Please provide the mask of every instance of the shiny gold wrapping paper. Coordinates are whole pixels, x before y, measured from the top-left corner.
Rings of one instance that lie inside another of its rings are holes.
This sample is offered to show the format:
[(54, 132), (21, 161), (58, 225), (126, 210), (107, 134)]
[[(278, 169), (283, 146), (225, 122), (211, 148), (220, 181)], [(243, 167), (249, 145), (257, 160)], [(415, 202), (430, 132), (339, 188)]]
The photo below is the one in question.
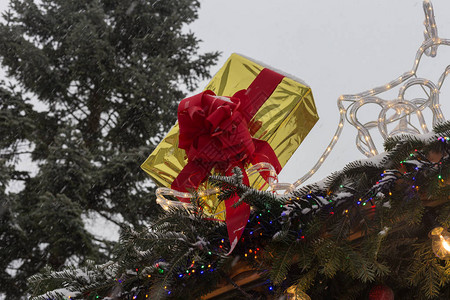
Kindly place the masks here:
[[(285, 76), (273, 93), (260, 108), (249, 124), (249, 129), (253, 137), (267, 141), (274, 150), (282, 167), (285, 165), (319, 118), (310, 87)], [(178, 124), (175, 125), (142, 165), (142, 169), (148, 173), (159, 186), (170, 187), (173, 181), (186, 164), (187, 160), (184, 149), (178, 149)], [(232, 54), (224, 65), (212, 79), (205, 89), (210, 90), (221, 96), (231, 96), (236, 92), (242, 89), (246, 89), (264, 67), (263, 66), (237, 54)], [(256, 175), (250, 178), (250, 183), (254, 188), (259, 188), (264, 184), (264, 180)]]

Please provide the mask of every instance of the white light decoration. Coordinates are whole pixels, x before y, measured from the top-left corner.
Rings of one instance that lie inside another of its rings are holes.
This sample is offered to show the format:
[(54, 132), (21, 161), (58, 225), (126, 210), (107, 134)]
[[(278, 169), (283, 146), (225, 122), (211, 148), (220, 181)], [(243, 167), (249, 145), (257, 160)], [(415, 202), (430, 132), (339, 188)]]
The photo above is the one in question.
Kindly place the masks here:
[[(432, 3), (428, 0), (422, 2), (425, 15), (425, 22), (424, 41), (417, 52), (412, 70), (408, 71), (389, 83), (358, 94), (340, 96), (337, 102), (340, 114), (340, 120), (334, 136), (325, 151), (311, 170), (293, 184), (290, 191), (294, 190), (313, 175), (321, 166), (337, 142), (342, 132), (345, 120), (357, 129), (356, 146), (366, 157), (376, 156), (378, 152), (370, 133), (371, 129), (378, 129), (383, 139), (399, 134), (417, 134), (429, 132), (422, 111), (427, 108), (431, 110), (433, 117), (432, 126), (445, 120), (439, 104), (439, 93), (445, 79), (450, 72), (450, 65), (447, 66), (436, 84), (429, 80), (417, 77), (416, 73), (423, 54), (432, 57), (436, 56), (438, 45), (450, 46), (450, 40), (439, 38)], [(358, 110), (366, 104), (375, 104), (379, 106), (380, 110), (376, 119), (363, 124), (358, 120)], [(415, 98), (411, 100), (405, 99), (405, 91), (413, 86), (419, 86), (426, 92), (427, 98)], [(389, 100), (382, 99), (378, 95), (392, 89), (400, 85), (398, 98)], [(393, 131), (388, 132), (387, 125), (399, 122)], [(412, 124), (412, 119), (417, 116), (418, 128)]]
[[(429, 130), (422, 112), (426, 107), (431, 110), (433, 117), (432, 122), (433, 126), (445, 120), (439, 104), (439, 93), (445, 79), (450, 72), (450, 65), (447, 66), (436, 84), (430, 80), (417, 77), (416, 73), (423, 54), (434, 58), (440, 45), (450, 46), (450, 39), (439, 39), (434, 15), (433, 6), (429, 0), (424, 0), (423, 7), (425, 14), (425, 22), (424, 41), (417, 52), (412, 69), (384, 85), (353, 95), (343, 95), (338, 98), (337, 103), (340, 115), (340, 119), (336, 131), (327, 148), (311, 170), (292, 184), (286, 183), (278, 183), (277, 175), (272, 165), (265, 163), (256, 164), (247, 170), (248, 177), (258, 172), (269, 171), (271, 175), (268, 183), (271, 191), (275, 193), (285, 190), (284, 195), (289, 194), (313, 175), (319, 169), (338, 141), (343, 129), (345, 120), (357, 129), (356, 146), (365, 156), (370, 157), (377, 155), (378, 151), (375, 145), (370, 130), (377, 129), (383, 139), (399, 134), (413, 134), (428, 133)], [(166, 198), (167, 195), (185, 198), (193, 198), (193, 194), (180, 192), (167, 188), (158, 188), (156, 192), (157, 201), (166, 211), (171, 206), (183, 206), (187, 208), (192, 204), (177, 201), (172, 201)], [(375, 104), (379, 106), (380, 110), (377, 117), (373, 120), (362, 124), (358, 118), (358, 111), (367, 104)], [(426, 92), (427, 98), (415, 98), (411, 100), (405, 99), (405, 91), (414, 86), (419, 86)], [(379, 95), (396, 87), (400, 86), (397, 98), (389, 100), (382, 99)], [(219, 193), (219, 188), (199, 192), (198, 196), (206, 196)], [(398, 124), (393, 130), (388, 131), (387, 124)], [(412, 117), (417, 117), (418, 128), (412, 121)]]

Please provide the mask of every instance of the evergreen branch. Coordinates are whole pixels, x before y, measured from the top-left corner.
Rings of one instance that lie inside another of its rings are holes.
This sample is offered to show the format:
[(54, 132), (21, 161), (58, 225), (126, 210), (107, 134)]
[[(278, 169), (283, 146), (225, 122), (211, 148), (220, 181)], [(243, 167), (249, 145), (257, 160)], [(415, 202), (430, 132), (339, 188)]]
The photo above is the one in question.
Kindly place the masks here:
[(271, 268), (270, 273), (270, 277), (272, 281), (276, 284), (281, 284), (285, 278), (293, 262), (292, 258), (295, 253), (297, 246), (295, 242), (292, 242), (288, 244), (284, 243), (280, 244), (281, 247), (277, 247), (278, 253), (274, 257)]
[(225, 278), (228, 283), (230, 284), (237, 290), (247, 299), (254, 299), (251, 295), (247, 293), (238, 285), (224, 272), (222, 271), (220, 271), (220, 275)]

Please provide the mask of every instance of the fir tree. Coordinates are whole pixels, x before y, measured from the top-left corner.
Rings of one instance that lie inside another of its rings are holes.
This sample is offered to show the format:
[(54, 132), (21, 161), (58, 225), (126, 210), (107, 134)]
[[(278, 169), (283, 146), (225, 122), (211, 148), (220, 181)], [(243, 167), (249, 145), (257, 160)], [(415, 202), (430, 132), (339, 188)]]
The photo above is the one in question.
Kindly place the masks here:
[[(0, 90), (0, 258), (0, 291), (9, 299), (18, 299), (26, 296), (26, 278), (42, 270), (47, 265), (56, 270), (67, 264), (77, 264), (92, 259), (99, 263), (110, 257), (112, 244), (91, 235), (84, 227), (83, 216), (94, 212), (114, 222), (118, 220), (135, 227), (146, 223), (157, 215), (158, 209), (154, 201), (154, 193), (139, 165), (175, 121), (177, 102), (185, 96), (183, 92), (195, 90), (198, 80), (207, 77), (209, 68), (216, 60), (218, 53), (198, 54), (198, 39), (191, 33), (186, 32), (184, 26), (196, 19), (199, 2), (194, 0), (142, 1), (91, 0), (11, 0), (9, 9), (3, 15), (3, 21), (0, 25), (0, 56), (2, 65), (15, 85), (3, 84)], [(24, 171), (19, 171), (18, 165), (27, 155), (35, 163)], [(14, 190), (10, 186), (19, 182), (23, 188)]]

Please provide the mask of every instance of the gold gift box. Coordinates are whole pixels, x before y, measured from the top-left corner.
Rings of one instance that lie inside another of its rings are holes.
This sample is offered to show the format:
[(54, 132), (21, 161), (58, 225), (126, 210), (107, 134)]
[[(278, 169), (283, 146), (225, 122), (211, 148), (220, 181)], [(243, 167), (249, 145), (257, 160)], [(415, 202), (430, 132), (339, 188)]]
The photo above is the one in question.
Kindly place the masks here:
[[(271, 145), (282, 167), (284, 166), (314, 125), (319, 119), (310, 86), (299, 80), (289, 78), (289, 76), (276, 71), (286, 76), (272, 94), (260, 108), (249, 124), (249, 129), (253, 137), (266, 141)], [(174, 180), (187, 163), (186, 152), (178, 147), (179, 126), (175, 125), (142, 165), (141, 168), (150, 175), (158, 186), (170, 187)], [(264, 67), (260, 64), (237, 54), (232, 54), (224, 65), (212, 79), (204, 90), (211, 90), (219, 96), (232, 96), (235, 92), (247, 88)], [(267, 188), (263, 179), (258, 174), (249, 178), (251, 186), (255, 188)]]

